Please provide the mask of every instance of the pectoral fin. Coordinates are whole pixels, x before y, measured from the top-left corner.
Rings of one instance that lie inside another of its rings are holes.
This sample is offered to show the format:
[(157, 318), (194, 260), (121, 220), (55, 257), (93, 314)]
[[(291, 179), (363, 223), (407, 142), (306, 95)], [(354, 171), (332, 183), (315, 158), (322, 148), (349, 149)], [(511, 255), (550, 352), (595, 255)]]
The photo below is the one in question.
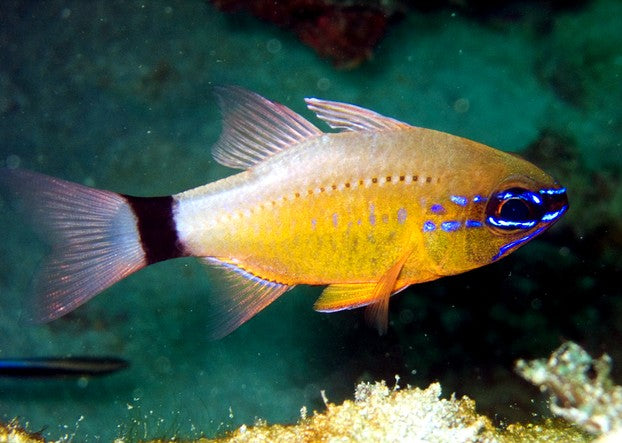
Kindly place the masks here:
[(375, 302), (369, 305), (366, 309), (365, 316), (368, 323), (376, 327), (381, 336), (388, 330), (388, 316), (389, 298), (396, 290), (396, 282), (406, 260), (410, 254), (410, 251), (393, 265), (389, 269), (376, 284), (374, 291), (374, 298)]
[(409, 251), (388, 270), (377, 283), (332, 284), (325, 289), (314, 305), (314, 309), (320, 312), (333, 312), (367, 306), (365, 315), (368, 322), (377, 328), (380, 334), (384, 334), (388, 326), (388, 309), (389, 299), (392, 294), (401, 288), (396, 288), (396, 282), (404, 264), (410, 253)]

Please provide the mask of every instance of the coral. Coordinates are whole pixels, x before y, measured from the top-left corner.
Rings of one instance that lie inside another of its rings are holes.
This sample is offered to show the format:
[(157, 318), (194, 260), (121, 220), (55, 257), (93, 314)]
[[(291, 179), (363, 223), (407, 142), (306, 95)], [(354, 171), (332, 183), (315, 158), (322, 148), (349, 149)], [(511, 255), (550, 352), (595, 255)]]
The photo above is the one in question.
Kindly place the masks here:
[(301, 41), (315, 50), (319, 55), (332, 61), (339, 68), (353, 68), (370, 58), (374, 48), (386, 33), (389, 25), (412, 10), (428, 12), (444, 9), (458, 10), (467, 15), (485, 20), (502, 17), (510, 21), (519, 19), (531, 14), (547, 17), (556, 9), (567, 9), (583, 4), (587, 0), (552, 0), (533, 2), (536, 6), (531, 8), (524, 6), (525, 1), (509, 0), (492, 2), (479, 0), (446, 0), (442, 1), (416, 0), (353, 0), (345, 2), (338, 0), (292, 0), (275, 2), (274, 0), (209, 0), (219, 9), (226, 12), (246, 10), (261, 20), (275, 24), (280, 27), (292, 31)]
[(0, 422), (0, 443), (40, 443), (45, 441), (40, 435), (27, 432), (27, 431), (20, 427), (16, 420), (14, 420), (5, 425)]
[[(340, 405), (330, 404), (324, 395), (326, 411), (308, 417), (306, 408), (301, 408), (301, 420), (295, 425), (268, 425), (264, 422), (259, 422), (252, 426), (243, 425), (227, 436), (217, 439), (200, 438), (194, 441), (199, 443), (234, 442), (308, 442), (320, 441), (365, 442), (372, 441), (395, 442), (409, 441), (462, 443), (467, 442), (505, 443), (534, 442), (586, 442), (592, 440), (588, 434), (564, 421), (547, 419), (540, 423), (526, 424), (512, 424), (503, 429), (495, 428), (490, 419), (475, 412), (475, 402), (467, 397), (442, 399), (440, 383), (433, 383), (426, 389), (407, 387), (401, 390), (397, 384), (391, 388), (384, 381), (373, 383), (360, 383), (356, 388), (354, 398)], [(17, 427), (16, 422), (4, 427), (0, 426), (0, 442), (19, 442), (32, 443), (45, 441), (36, 435), (30, 435)], [(169, 439), (153, 439), (152, 443), (186, 441), (177, 436)], [(115, 443), (136, 440), (136, 435), (116, 438)]]
[(589, 436), (566, 422), (547, 420), (539, 424), (513, 424), (504, 429), (495, 428), (489, 418), (478, 414), (475, 409), (475, 402), (467, 397), (444, 399), (440, 398), (441, 388), (438, 383), (431, 384), (427, 389), (411, 388), (400, 389), (397, 385), (391, 389), (383, 381), (374, 383), (360, 383), (356, 388), (354, 401), (348, 400), (341, 405), (336, 405), (326, 402), (327, 410), (307, 418), (304, 408), (301, 412), (302, 417), (298, 424), (289, 426), (259, 424), (252, 427), (243, 426), (224, 439), (200, 441), (228, 442), (295, 441), (299, 442), (318, 441), (365, 442), (372, 441), (395, 442), (410, 441), (433, 442), (466, 442), (509, 443), (531, 441), (562, 442), (578, 442), (589, 441)]
[(520, 375), (551, 395), (551, 411), (555, 414), (582, 427), (588, 431), (596, 434), (605, 433), (622, 428), (622, 387), (614, 385), (609, 376), (611, 367), (611, 358), (605, 354), (595, 360), (577, 344), (572, 342), (566, 342), (551, 354), (548, 360), (542, 359), (527, 362), (520, 359), (516, 364), (516, 370)]
[(288, 426), (259, 423), (251, 427), (244, 425), (225, 438), (213, 440), (201, 439), (197, 442), (291, 442), (327, 441), (358, 442), (378, 441), (389, 442), (416, 441), (427, 442), (460, 442), (515, 443), (528, 441), (565, 442), (580, 442), (589, 441), (591, 437), (564, 421), (546, 420), (539, 424), (513, 424), (504, 429), (495, 428), (489, 418), (476, 413), (474, 401), (466, 397), (441, 399), (441, 386), (437, 383), (431, 384), (427, 389), (388, 387), (385, 382), (371, 383), (360, 383), (356, 388), (354, 401), (348, 400), (341, 405), (336, 405), (326, 402), (327, 410), (323, 413), (316, 413), (311, 417), (307, 417), (305, 407), (301, 411), (301, 419), (298, 424)]
[(340, 407), (327, 402), (327, 411), (307, 419), (303, 417), (297, 426), (273, 426), (261, 425), (250, 428), (242, 427), (224, 441), (237, 442), (257, 440), (270, 441), (318, 441), (322, 440), (351, 441), (476, 441), (492, 430), (491, 422), (486, 418), (475, 413), (474, 402), (468, 398), (444, 400), (440, 399), (441, 389), (439, 384), (435, 383), (424, 390), (415, 388), (400, 390), (396, 387), (391, 389), (383, 382), (371, 383), (362, 383), (357, 386), (354, 401), (345, 401)]
[(296, 0), (276, 3), (272, 0), (211, 0), (217, 7), (224, 11), (248, 10), (256, 17), (292, 31), (303, 42), (314, 49), (321, 56), (327, 58), (340, 68), (352, 68), (371, 57), (372, 50), (385, 33), (389, 19), (394, 13), (384, 5), (361, 1), (346, 4), (329, 0)]

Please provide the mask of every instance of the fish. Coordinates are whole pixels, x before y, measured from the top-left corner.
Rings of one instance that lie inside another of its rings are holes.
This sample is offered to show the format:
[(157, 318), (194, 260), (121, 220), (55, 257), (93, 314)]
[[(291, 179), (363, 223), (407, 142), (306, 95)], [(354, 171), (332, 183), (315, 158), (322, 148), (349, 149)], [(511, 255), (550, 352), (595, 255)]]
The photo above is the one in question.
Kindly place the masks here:
[(109, 374), (126, 368), (130, 365), (126, 360), (116, 357), (107, 357), (75, 356), (73, 357), (43, 357), (8, 359), (0, 359), (0, 377), (25, 378), (37, 377), (44, 378), (67, 377), (76, 377), (97, 376)]
[(211, 339), (226, 336), (296, 285), (326, 285), (313, 308), (322, 313), (364, 307), (366, 319), (382, 333), (387, 331), (389, 298), (411, 285), (461, 273), (498, 261), (536, 237), (557, 222), (568, 209), (567, 190), (540, 168), (517, 156), (456, 135), (411, 125), (355, 105), (306, 97), (307, 108), (336, 132), (326, 132), (285, 106), (237, 86), (218, 86), (213, 89), (222, 113), (223, 130), (211, 151), (216, 162), (242, 172), (174, 195), (148, 197), (124, 195), (81, 185), (23, 169), (2, 169), (0, 183), (22, 199), (27, 214), (48, 238), (52, 248), (35, 284), (32, 320), (51, 321), (77, 308), (116, 282), (149, 265), (171, 259), (192, 256), (221, 271), (221, 284), (207, 329)]

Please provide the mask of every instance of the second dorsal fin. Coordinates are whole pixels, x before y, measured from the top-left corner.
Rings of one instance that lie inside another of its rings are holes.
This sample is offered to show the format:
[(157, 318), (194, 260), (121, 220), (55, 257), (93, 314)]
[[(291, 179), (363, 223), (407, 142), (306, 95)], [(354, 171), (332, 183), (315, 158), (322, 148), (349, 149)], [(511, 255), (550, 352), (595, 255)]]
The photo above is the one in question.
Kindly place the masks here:
[(317, 117), (324, 121), (332, 128), (353, 131), (362, 131), (400, 129), (408, 128), (410, 125), (392, 118), (384, 116), (373, 111), (357, 106), (345, 103), (323, 100), (315, 98), (306, 98), (307, 107), (312, 111), (315, 112)]
[(219, 140), (212, 148), (213, 157), (218, 162), (229, 167), (239, 169), (246, 169), (283, 150), (308, 138), (322, 134), (320, 130), (308, 121), (285, 106), (267, 99), (255, 93), (236, 86), (216, 86), (214, 90), (223, 115), (223, 130)]

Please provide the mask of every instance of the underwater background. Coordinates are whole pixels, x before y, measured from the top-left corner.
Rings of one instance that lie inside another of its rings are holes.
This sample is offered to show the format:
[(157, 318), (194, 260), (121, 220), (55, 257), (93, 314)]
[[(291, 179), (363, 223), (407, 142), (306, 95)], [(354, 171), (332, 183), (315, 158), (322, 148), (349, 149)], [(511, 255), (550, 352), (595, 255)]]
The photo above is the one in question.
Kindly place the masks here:
[(622, 291), (619, 278), (622, 267), (622, 33), (619, 26), (622, 3), (616, 0), (526, 2), (357, 2), (353, 5), (329, 1), (261, 2), (229, 1), (59, 1), (33, 2), (6, 0), (0, 6), (0, 166), (25, 168), (96, 187), (145, 196), (176, 193), (235, 173), (212, 160), (209, 148), (218, 138), (222, 122), (209, 85), (234, 83), (284, 104), (326, 129), (304, 106), (303, 98), (311, 96), (357, 104), (412, 124), (445, 131), (525, 156), (568, 187), (570, 210), (555, 227), (498, 263), (458, 276), (414, 286), (391, 299), (389, 332), (383, 337), (367, 326), (360, 310), (321, 315), (311, 309), (322, 288), (296, 287), (223, 340), (207, 341), (204, 318), (208, 315), (211, 285), (202, 265), (192, 258), (156, 264), (117, 284), (71, 314), (43, 326), (20, 322), (31, 283), (46, 251), (27, 222), (4, 193), (0, 199), (0, 358), (108, 354), (129, 360), (130, 368), (103, 378), (38, 380), (0, 378), (0, 422), (15, 418), (49, 438), (69, 437), (77, 441), (109, 441), (120, 435), (138, 438), (214, 436), (260, 418), (272, 424), (297, 421), (301, 407), (323, 410), (321, 391), (335, 404), (349, 397), (358, 381), (401, 378), (401, 383), (424, 387), (439, 380), (446, 394), (468, 395), (477, 401), (478, 409), (501, 423), (532, 419), (533, 414), (547, 415), (544, 396), (512, 372), (515, 359), (544, 357), (565, 340), (575, 340), (595, 356), (606, 351), (614, 360), (613, 380), (622, 381)]

